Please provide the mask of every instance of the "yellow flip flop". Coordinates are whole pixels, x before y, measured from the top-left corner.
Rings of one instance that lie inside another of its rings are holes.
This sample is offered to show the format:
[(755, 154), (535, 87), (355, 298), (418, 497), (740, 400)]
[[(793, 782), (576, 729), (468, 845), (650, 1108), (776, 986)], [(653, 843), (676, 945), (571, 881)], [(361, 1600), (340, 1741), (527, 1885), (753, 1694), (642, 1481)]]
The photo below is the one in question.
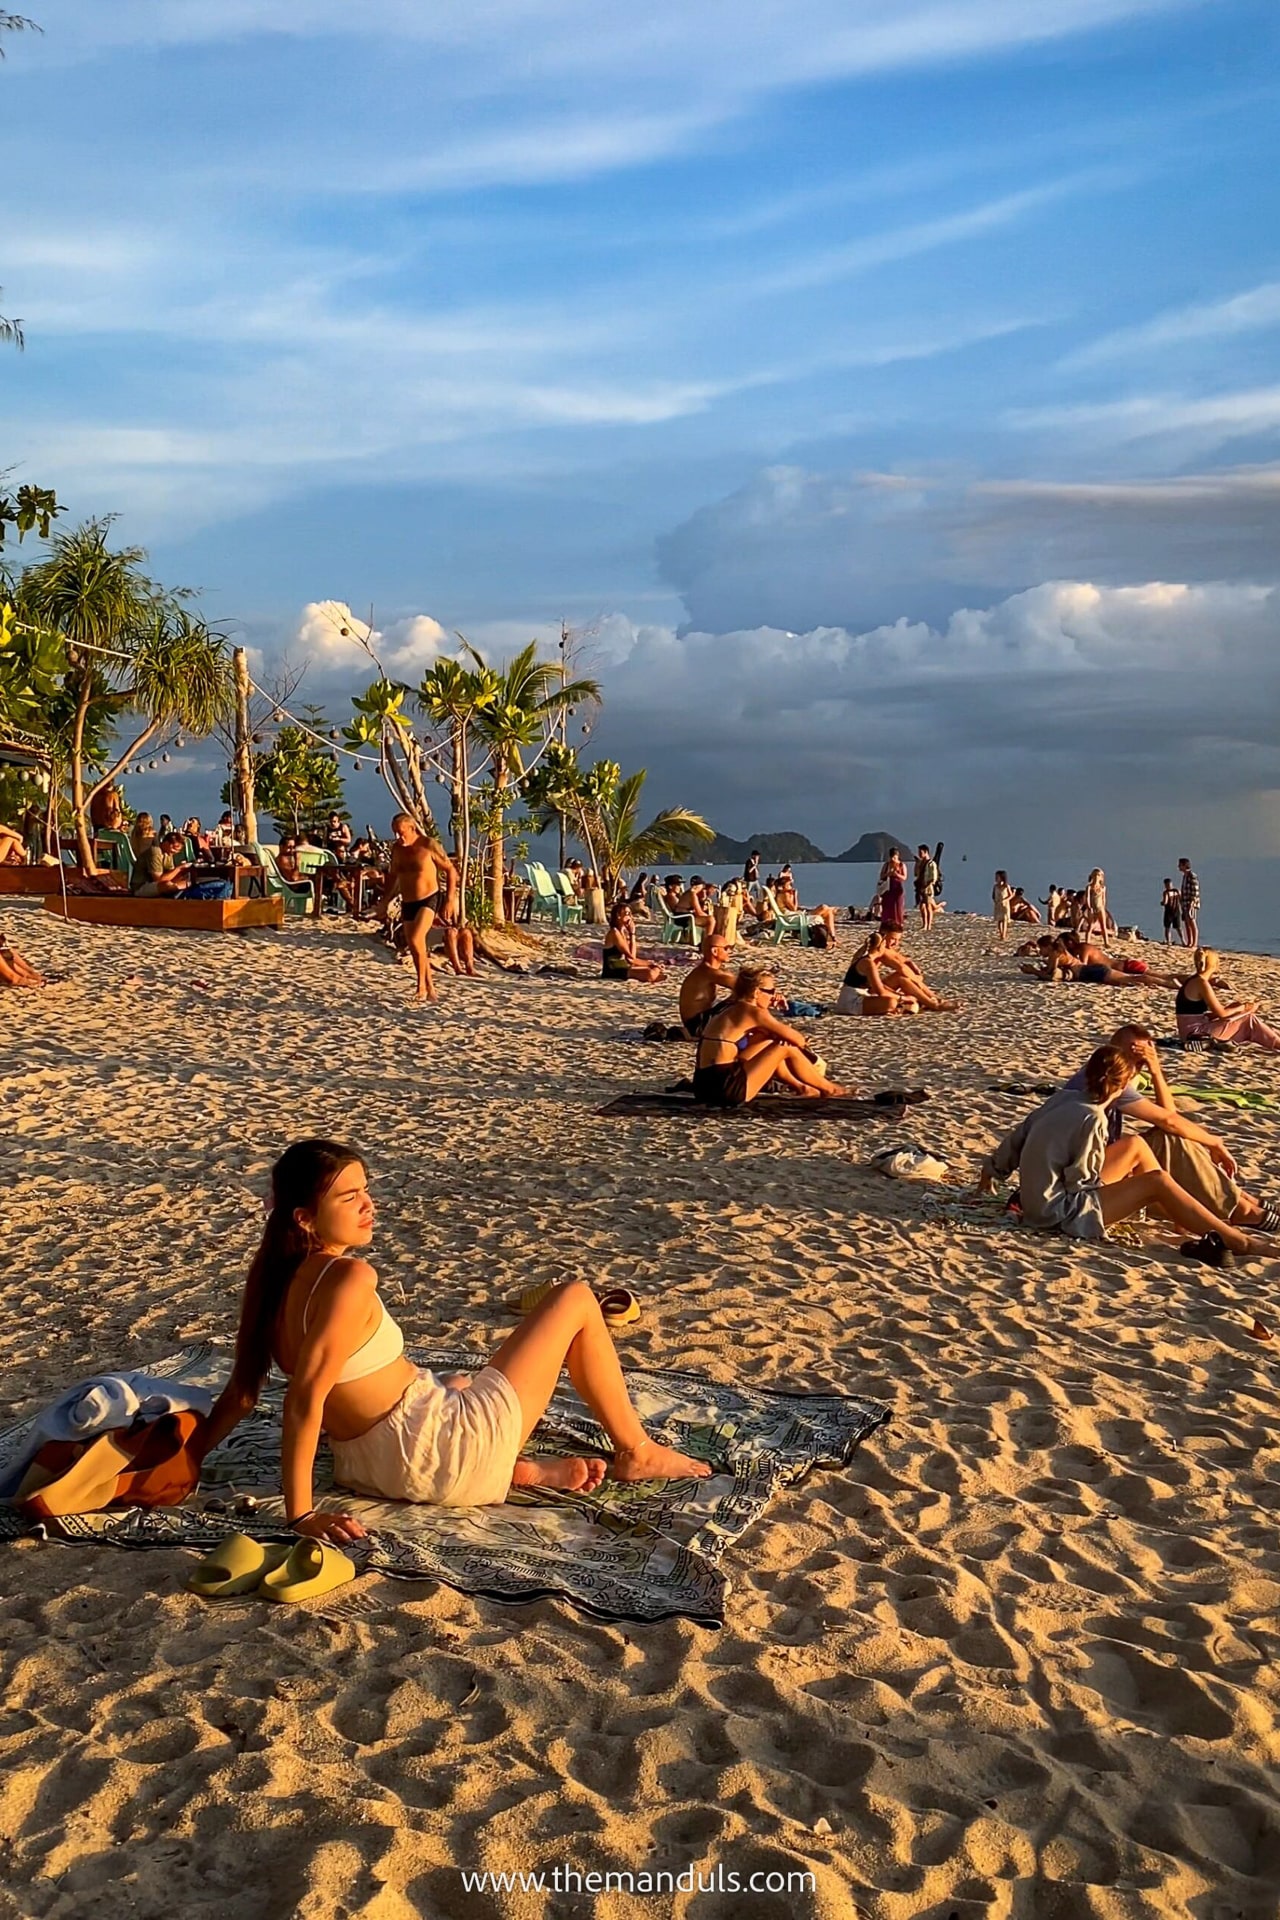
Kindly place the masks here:
[(604, 1319), (607, 1325), (614, 1327), (632, 1324), (640, 1318), (641, 1310), (637, 1296), (629, 1288), (619, 1287), (613, 1289), (597, 1291), (596, 1295)]
[(257, 1588), (266, 1574), (281, 1566), (289, 1556), (291, 1543), (262, 1543), (243, 1533), (229, 1535), (213, 1552), (203, 1558), (186, 1582), (187, 1590), (207, 1600), (242, 1595)]
[(352, 1561), (342, 1552), (318, 1540), (302, 1539), (293, 1547), (284, 1563), (263, 1577), (259, 1591), (266, 1597), (276, 1601), (293, 1602), (320, 1596), (355, 1579), (357, 1570)]
[(524, 1317), (531, 1313), (563, 1282), (559, 1280), (548, 1280), (528, 1286), (517, 1294), (509, 1297), (506, 1303), (509, 1309)]

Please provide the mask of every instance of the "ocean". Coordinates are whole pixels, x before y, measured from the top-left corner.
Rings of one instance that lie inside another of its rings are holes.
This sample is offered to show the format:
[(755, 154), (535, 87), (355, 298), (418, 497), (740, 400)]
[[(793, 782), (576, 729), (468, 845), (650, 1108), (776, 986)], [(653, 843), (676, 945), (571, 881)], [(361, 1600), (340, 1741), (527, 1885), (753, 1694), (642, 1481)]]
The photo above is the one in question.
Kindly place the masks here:
[[(1223, 950), (1280, 955), (1280, 859), (1208, 859), (1196, 865), (1202, 898), (1200, 927), (1203, 943)], [(1119, 924), (1136, 924), (1149, 939), (1162, 938), (1161, 894), (1164, 868), (1107, 867), (1108, 904)], [(879, 866), (831, 862), (793, 867), (800, 899), (806, 905), (828, 904), (842, 910), (852, 903), (865, 907), (874, 892)], [(944, 852), (942, 896), (950, 912), (974, 911), (990, 915), (993, 868), (952, 856)], [(1061, 868), (1039, 875), (1009, 867), (1010, 882), (1022, 885), (1027, 897), (1039, 903), (1051, 880), (1062, 886), (1084, 886), (1087, 867), (1074, 874)], [(741, 874), (741, 867), (699, 864), (696, 860), (662, 867), (661, 872), (698, 873), (717, 883)], [(911, 908), (910, 860), (906, 901)], [(1178, 879), (1175, 861), (1171, 877)]]

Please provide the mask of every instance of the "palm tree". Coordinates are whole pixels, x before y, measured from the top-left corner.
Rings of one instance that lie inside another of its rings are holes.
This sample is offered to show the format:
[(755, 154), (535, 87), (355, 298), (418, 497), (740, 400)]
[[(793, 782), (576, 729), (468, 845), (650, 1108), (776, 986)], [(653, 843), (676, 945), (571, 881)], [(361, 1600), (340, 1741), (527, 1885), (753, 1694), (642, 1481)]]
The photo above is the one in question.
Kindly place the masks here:
[(496, 706), (500, 691), (499, 677), (483, 664), (472, 670), (447, 655), (424, 678), (418, 690), (418, 704), (433, 724), (446, 730), (450, 755), (448, 781), (452, 789), (455, 856), (460, 878), (459, 916), (465, 921), (470, 848), (471, 736), (478, 719)]
[(715, 839), (715, 830), (699, 815), (683, 807), (669, 807), (660, 811), (643, 827), (638, 826), (640, 801), (647, 774), (643, 769), (624, 778), (618, 777), (611, 794), (598, 810), (596, 825), (597, 850), (603, 864), (606, 897), (612, 898), (626, 869), (650, 868), (669, 858), (684, 859), (694, 845)]
[[(488, 844), (490, 902), (493, 922), (499, 926), (504, 919), (503, 888), (505, 869), (505, 814), (516, 783), (524, 776), (526, 749), (544, 748), (553, 737), (556, 718), (580, 704), (600, 700), (599, 684), (587, 678), (567, 683), (558, 663), (538, 661), (533, 640), (501, 670), (495, 702), (477, 711), (474, 729), (489, 751), (494, 821)], [(467, 650), (482, 668), (486, 665), (476, 650), (468, 645)]]
[[(141, 571), (145, 555), (138, 547), (109, 548), (109, 521), (93, 521), (68, 533), (55, 535), (48, 556), (25, 570), (19, 583), (19, 612), (45, 635), (59, 642), (63, 652), (62, 682), (71, 706), (68, 749), (72, 807), (79, 861), (86, 871), (95, 871), (88, 810), (96, 793), (116, 778), (144, 747), (172, 729), (206, 736), (227, 710), (233, 696), (230, 661), (223, 638), (181, 604), (182, 596), (164, 592)], [(124, 751), (109, 765), (105, 741), (129, 713), (139, 722)], [(86, 785), (86, 767), (96, 768), (99, 777)]]

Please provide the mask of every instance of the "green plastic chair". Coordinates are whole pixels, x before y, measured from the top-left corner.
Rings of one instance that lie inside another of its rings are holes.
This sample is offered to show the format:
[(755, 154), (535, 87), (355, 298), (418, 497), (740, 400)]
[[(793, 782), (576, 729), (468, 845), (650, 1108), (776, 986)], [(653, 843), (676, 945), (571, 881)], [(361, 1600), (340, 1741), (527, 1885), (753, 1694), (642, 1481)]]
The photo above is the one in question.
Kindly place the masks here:
[(331, 909), (336, 898), (339, 904), (336, 910), (345, 912), (346, 904), (326, 874), (327, 868), (337, 869), (338, 863), (335, 856), (330, 850), (322, 848), (299, 848), (297, 854), (299, 870), (307, 876), (322, 876), (316, 890), (317, 909), (323, 912), (327, 901)]
[(538, 918), (554, 918), (558, 926), (563, 927), (568, 924), (567, 902), (552, 881), (548, 870), (538, 862), (528, 862), (525, 869), (533, 894), (532, 912)]
[(762, 936), (764, 943), (778, 945), (789, 937), (807, 946), (810, 923), (810, 918), (803, 909), (795, 911), (782, 909), (771, 890), (764, 887), (763, 892), (773, 911), (774, 919), (766, 928)]
[(99, 829), (94, 832), (95, 859), (99, 859), (99, 849), (107, 855), (106, 863), (111, 870), (122, 872), (131, 881), (134, 865), (134, 857), (131, 843), (127, 835), (114, 830)]
[(554, 886), (563, 902), (567, 922), (582, 922), (584, 915), (584, 907), (571, 876), (563, 871), (557, 871), (552, 877)]
[(259, 842), (248, 843), (255, 862), (264, 869), (267, 896), (282, 898), (286, 916), (305, 917), (313, 908), (315, 896), (310, 885), (299, 886), (284, 879), (279, 870), (274, 853)]
[(650, 892), (649, 898), (651, 910), (660, 922), (660, 944), (671, 946), (691, 946), (697, 944), (697, 925), (691, 914), (672, 914), (666, 906), (659, 889), (655, 887)]

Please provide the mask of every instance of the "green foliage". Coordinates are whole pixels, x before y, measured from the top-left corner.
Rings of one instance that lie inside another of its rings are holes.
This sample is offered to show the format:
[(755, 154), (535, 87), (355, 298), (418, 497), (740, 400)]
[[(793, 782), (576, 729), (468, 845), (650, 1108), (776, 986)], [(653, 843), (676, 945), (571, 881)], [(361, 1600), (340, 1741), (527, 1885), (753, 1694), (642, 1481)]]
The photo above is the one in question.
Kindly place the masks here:
[[(261, 805), (272, 815), (277, 834), (306, 832), (321, 840), (331, 812), (347, 816), (342, 775), (331, 754), (300, 727), (283, 726), (269, 751), (253, 754), (255, 794)], [(233, 804), (232, 782), (224, 784), (221, 797), (224, 805)]]
[[(7, 531), (11, 528), (16, 531), (20, 542), (34, 529), (41, 539), (49, 539), (53, 518), (64, 511), (52, 490), (24, 483), (11, 495), (0, 495), (0, 549), (4, 546)], [(4, 338), (3, 328), (6, 323), (0, 320), (0, 339)]]
[(551, 747), (536, 770), (522, 782), (522, 792), (530, 811), (530, 825), (538, 832), (562, 818), (587, 849), (609, 892), (616, 888), (625, 870), (652, 867), (667, 859), (684, 859), (693, 845), (712, 841), (715, 832), (701, 817), (685, 808), (665, 808), (643, 827), (639, 823), (640, 800), (647, 775), (643, 769), (624, 778), (617, 763), (602, 759), (583, 770), (571, 749)]
[[(142, 570), (142, 549), (109, 545), (110, 521), (99, 520), (53, 535), (47, 555), (26, 567), (15, 582), (14, 655), (0, 670), (0, 711), (34, 704), (40, 714), (38, 727), (56, 761), (60, 780), (69, 772), (82, 863), (92, 865), (86, 810), (94, 789), (116, 774), (152, 739), (180, 729), (198, 738), (208, 734), (232, 704), (231, 665), (224, 640), (188, 609), (185, 592), (160, 589)], [(114, 737), (128, 719), (128, 743), (121, 749)]]

